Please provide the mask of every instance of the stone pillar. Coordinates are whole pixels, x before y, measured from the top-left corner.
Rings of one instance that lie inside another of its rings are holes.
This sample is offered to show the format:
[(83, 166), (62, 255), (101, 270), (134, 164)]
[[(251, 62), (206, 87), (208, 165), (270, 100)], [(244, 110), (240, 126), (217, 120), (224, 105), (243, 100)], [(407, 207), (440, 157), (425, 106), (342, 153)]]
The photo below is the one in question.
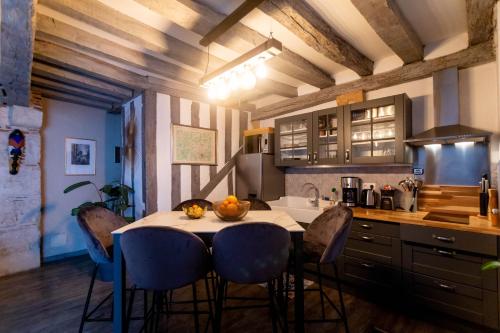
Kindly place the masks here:
[[(41, 234), (40, 230), (41, 210), (41, 178), (40, 159), (41, 147), (40, 130), (42, 123), (42, 112), (32, 108), (15, 106), (0, 107), (0, 276), (39, 267), (41, 254), (40, 249)], [(24, 133), (26, 142), (25, 149), (25, 155), (17, 175), (10, 175), (9, 169), (8, 136), (15, 129), (19, 129)]]

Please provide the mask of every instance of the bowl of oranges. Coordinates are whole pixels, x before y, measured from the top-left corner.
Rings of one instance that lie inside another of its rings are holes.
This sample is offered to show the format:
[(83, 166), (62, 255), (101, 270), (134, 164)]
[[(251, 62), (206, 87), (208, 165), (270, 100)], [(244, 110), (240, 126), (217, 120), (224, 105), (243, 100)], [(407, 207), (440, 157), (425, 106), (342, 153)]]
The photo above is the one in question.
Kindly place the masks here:
[(189, 218), (194, 219), (198, 219), (204, 216), (206, 211), (207, 211), (207, 208), (197, 204), (187, 204), (182, 207), (182, 208), (184, 212)]
[(248, 212), (250, 208), (250, 201), (242, 201), (238, 200), (236, 196), (230, 194), (226, 199), (221, 201), (217, 201), (213, 203), (213, 210), (216, 216), (225, 221), (238, 221), (244, 218)]

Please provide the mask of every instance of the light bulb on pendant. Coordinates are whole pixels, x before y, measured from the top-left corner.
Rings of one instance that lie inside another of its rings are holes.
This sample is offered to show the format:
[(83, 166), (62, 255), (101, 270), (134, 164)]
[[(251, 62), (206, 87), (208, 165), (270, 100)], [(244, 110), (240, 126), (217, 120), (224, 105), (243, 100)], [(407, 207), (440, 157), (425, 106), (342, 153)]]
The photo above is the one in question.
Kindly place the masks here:
[(256, 65), (255, 72), (257, 78), (261, 79), (265, 79), (263, 78), (267, 77), (267, 69), (263, 61)]
[(243, 89), (248, 90), (252, 89), (255, 87), (256, 83), (256, 78), (254, 74), (249, 70), (245, 70), (241, 78), (242, 82), (241, 84)]
[(226, 99), (227, 98), (229, 94), (229, 90), (227, 86), (223, 80), (219, 80), (216, 85), (216, 95), (217, 99), (222, 100)]
[(240, 88), (240, 84), (238, 75), (236, 72), (232, 72), (230, 75), (228, 82), (229, 88), (231, 91), (235, 91), (239, 89)]
[(216, 88), (214, 84), (212, 84), (208, 87), (207, 92), (208, 98), (212, 100), (216, 98), (217, 96), (217, 92)]

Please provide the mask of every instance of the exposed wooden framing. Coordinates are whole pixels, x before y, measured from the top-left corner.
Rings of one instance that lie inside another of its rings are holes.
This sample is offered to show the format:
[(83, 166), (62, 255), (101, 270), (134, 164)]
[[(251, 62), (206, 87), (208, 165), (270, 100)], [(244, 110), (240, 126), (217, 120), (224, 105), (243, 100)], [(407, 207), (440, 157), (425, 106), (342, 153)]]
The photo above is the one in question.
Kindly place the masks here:
[(497, 1), (495, 0), (466, 0), (467, 21), (468, 29), (469, 45), (474, 45), (488, 40), (492, 38), (494, 31), (495, 25), (494, 12), (494, 8)]
[[(203, 36), (215, 26), (217, 22), (221, 21), (227, 16), (216, 12), (210, 8), (202, 4), (189, 0), (167, 0), (163, 1), (149, 0), (136, 0), (148, 8), (164, 16), (173, 22), (184, 28)], [(323, 88), (334, 84), (333, 78), (322, 70), (299, 55), (284, 47), (281, 54), (268, 62), (271, 67), (290, 76), (319, 88)], [(217, 43), (229, 48), (240, 53), (244, 53), (256, 45), (263, 43), (267, 38), (256, 31), (249, 28), (240, 23), (236, 23), (230, 30), (216, 40)]]
[(417, 34), (401, 12), (398, 6), (394, 0), (351, 0), (352, 3), (364, 17), (370, 25), (386, 44), (402, 59), (404, 63), (411, 63), (423, 59), (423, 46)]
[(277, 95), (290, 98), (297, 97), (298, 93), (297, 88), (280, 82), (273, 81), (266, 79), (258, 81), (256, 88), (261, 92), (266, 92)]
[(43, 88), (36, 87), (38, 88), (36, 89), (41, 91), (43, 97), (46, 98), (62, 101), (92, 107), (101, 109), (109, 111), (112, 110), (113, 106), (114, 105), (106, 103), (95, 101), (95, 100), (70, 94)]
[(231, 96), (226, 102), (225, 100), (224, 106), (227, 106), (233, 108), (238, 108), (239, 103), (248, 103), (246, 102), (257, 100), (264, 97), (268, 96), (268, 94), (257, 89), (256, 89), (249, 91), (245, 91), (236, 95), (237, 96)]
[(197, 84), (200, 74), (186, 69), (174, 64), (159, 59), (150, 55), (134, 50), (79, 29), (67, 24), (46, 16), (39, 14), (37, 20), (37, 30), (36, 37), (37, 39), (59, 44), (68, 47), (77, 48), (108, 59), (126, 64), (128, 66), (135, 67), (144, 71), (164, 76), (175, 80), (181, 82), (192, 84)]
[(29, 106), (30, 96), (30, 80), (33, 46), (34, 4), (36, 4), (36, 0), (2, 0), (0, 3), (1, 8), (0, 13), (1, 28), (0, 31), (0, 84), (7, 94), (7, 104), (14, 105)]
[(146, 90), (143, 95), (143, 132), (142, 148), (143, 156), (148, 157), (143, 159), (143, 188), (144, 194), (146, 215), (150, 215), (158, 210), (157, 183), (157, 178), (156, 129), (157, 101), (155, 92), (150, 90)]
[(364, 76), (372, 74), (373, 70), (373, 62), (337, 35), (330, 25), (326, 22), (308, 5), (306, 1), (278, 0), (269, 0), (258, 6), (261, 10), (284, 26), (311, 47), (333, 61), (353, 70), (359, 75)]
[(32, 74), (48, 79), (71, 85), (96, 92), (119, 97), (123, 99), (130, 99), (133, 95), (133, 91), (130, 89), (112, 84), (84, 75), (80, 74), (61, 68), (34, 60), (32, 68)]
[(200, 45), (207, 46), (228, 30), (235, 24), (237, 23), (244, 17), (254, 9), (265, 0), (245, 0), (240, 6), (229, 15), (227, 16), (211, 30), (200, 40)]
[(99, 93), (94, 92), (90, 90), (77, 87), (68, 84), (55, 81), (34, 75), (32, 75), (31, 82), (33, 86), (50, 89), (66, 93), (78, 95), (84, 95), (97, 101), (98, 101), (110, 104), (114, 103), (121, 104), (123, 101), (123, 99)]
[(466, 68), (496, 60), (495, 47), (493, 40), (488, 41), (448, 55), (426, 61), (415, 62), (390, 71), (362, 78), (358, 80), (326, 88), (319, 91), (283, 101), (271, 104), (258, 109), (252, 114), (252, 120), (257, 120), (266, 119), (274, 117), (310, 107), (334, 100), (339, 94), (343, 94), (355, 90), (360, 90), (369, 91), (383, 88), (415, 80), (426, 78), (431, 76), (433, 72), (451, 67)]

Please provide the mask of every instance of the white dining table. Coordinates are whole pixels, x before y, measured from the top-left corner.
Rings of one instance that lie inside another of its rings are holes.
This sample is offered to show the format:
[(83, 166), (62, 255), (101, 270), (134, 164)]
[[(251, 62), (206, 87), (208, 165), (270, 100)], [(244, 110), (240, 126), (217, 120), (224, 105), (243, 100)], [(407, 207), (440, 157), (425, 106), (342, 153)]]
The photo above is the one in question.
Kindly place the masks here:
[(183, 212), (173, 211), (163, 211), (154, 213), (139, 220), (112, 232), (113, 238), (114, 281), (113, 308), (113, 333), (124, 333), (125, 325), (125, 298), (126, 282), (125, 284), (126, 269), (120, 245), (120, 238), (123, 233), (131, 229), (146, 226), (164, 226), (171, 227), (201, 235), (207, 235), (212, 236), (225, 227), (239, 223), (258, 222), (269, 222), (281, 226), (289, 231), (294, 244), (295, 268), (295, 295), (294, 299), (295, 315), (294, 322), (295, 332), (304, 332), (304, 305), (303, 282), (303, 257), (302, 253), (304, 229), (286, 212), (269, 210), (270, 211), (249, 211), (242, 221), (234, 222), (228, 222), (220, 220), (212, 211), (206, 212), (205, 216), (199, 219), (189, 219)]

